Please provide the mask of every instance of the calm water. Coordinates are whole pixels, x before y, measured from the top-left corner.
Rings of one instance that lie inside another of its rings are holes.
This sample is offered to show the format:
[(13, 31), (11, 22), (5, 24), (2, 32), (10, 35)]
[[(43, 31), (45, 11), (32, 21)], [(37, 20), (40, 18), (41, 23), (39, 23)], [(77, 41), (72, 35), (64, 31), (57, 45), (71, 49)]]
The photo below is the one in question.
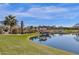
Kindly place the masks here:
[(37, 43), (46, 45), (52, 47), (58, 48), (64, 50), (75, 53), (75, 54), (79, 54), (79, 35), (66, 34), (62, 35), (58, 34), (54, 34), (52, 35), (45, 36), (43, 35), (44, 36), (39, 36), (31, 38), (32, 41)]

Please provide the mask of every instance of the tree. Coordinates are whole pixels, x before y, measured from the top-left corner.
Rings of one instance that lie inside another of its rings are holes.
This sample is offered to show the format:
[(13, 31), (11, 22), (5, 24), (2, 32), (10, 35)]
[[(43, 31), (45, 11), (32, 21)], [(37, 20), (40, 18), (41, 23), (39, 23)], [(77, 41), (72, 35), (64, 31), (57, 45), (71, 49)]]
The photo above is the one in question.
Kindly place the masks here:
[(14, 16), (10, 15), (6, 16), (4, 21), (3, 22), (4, 25), (7, 26), (5, 25), (10, 26), (10, 34), (12, 34), (12, 27), (16, 25), (17, 25), (17, 21), (15, 17), (16, 16)]

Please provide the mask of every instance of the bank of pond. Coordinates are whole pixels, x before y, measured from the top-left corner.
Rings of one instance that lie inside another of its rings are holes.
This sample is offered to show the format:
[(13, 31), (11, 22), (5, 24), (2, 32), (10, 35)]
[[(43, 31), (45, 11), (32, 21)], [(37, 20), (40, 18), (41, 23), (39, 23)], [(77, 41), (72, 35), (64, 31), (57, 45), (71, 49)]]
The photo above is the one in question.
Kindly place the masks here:
[(54, 34), (47, 33), (43, 34), (36, 36), (30, 38), (30, 40), (31, 40), (36, 43), (48, 46), (54, 48), (52, 47), (63, 50), (74, 53), (75, 54), (79, 54), (79, 34), (77, 33), (75, 33), (71, 34), (73, 33), (67, 34), (68, 33), (55, 34)]

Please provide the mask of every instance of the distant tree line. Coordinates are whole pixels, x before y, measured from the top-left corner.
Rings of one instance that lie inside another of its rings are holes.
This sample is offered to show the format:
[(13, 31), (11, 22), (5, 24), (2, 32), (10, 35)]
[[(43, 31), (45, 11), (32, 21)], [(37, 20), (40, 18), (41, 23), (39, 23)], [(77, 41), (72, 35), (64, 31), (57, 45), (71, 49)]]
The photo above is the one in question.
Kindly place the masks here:
[(44, 25), (42, 26), (30, 26), (24, 27), (24, 23), (25, 22), (21, 21), (19, 26), (18, 23), (20, 21), (17, 21), (16, 16), (11, 15), (7, 15), (9, 16), (6, 16), (4, 20), (0, 22), (1, 23), (0, 28), (0, 34), (23, 34), (30, 33), (41, 32), (46, 31), (50, 30), (48, 31), (53, 30), (66, 30), (64, 29), (71, 30), (79, 30), (79, 23), (78, 23), (71, 27), (66, 27), (60, 26), (56, 27), (55, 25), (49, 26)]

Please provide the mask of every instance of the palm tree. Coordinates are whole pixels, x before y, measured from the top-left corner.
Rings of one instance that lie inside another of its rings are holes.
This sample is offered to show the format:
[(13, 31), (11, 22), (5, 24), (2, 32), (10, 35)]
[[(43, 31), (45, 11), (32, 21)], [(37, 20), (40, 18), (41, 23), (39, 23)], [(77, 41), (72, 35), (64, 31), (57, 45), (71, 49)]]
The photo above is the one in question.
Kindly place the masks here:
[(10, 15), (6, 16), (4, 21), (3, 22), (4, 25), (7, 26), (5, 25), (10, 26), (10, 35), (12, 32), (12, 27), (16, 25), (17, 25), (17, 21), (15, 17), (16, 16), (14, 16)]

